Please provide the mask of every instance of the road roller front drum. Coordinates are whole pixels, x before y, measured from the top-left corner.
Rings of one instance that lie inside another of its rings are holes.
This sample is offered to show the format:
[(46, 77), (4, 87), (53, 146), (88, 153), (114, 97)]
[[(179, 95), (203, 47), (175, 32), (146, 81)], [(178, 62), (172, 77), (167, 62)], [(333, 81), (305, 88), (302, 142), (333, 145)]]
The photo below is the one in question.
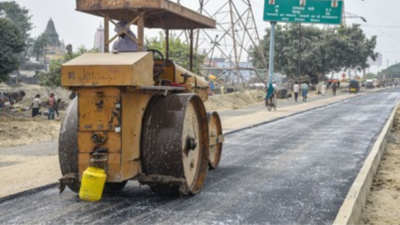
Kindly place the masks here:
[(60, 168), (63, 176), (60, 180), (60, 191), (62, 192), (66, 185), (74, 192), (78, 193), (80, 188), (79, 176), (78, 159), (78, 119), (78, 102), (76, 96), (71, 102), (67, 108), (64, 118), (61, 125), (59, 136), (59, 156)]
[(148, 184), (154, 192), (163, 192), (168, 186), (168, 193), (173, 189), (178, 190), (182, 195), (195, 194), (200, 192), (203, 186), (207, 174), (208, 160), (209, 153), (208, 152), (209, 143), (207, 119), (204, 105), (200, 97), (194, 94), (175, 94), (167, 97), (161, 96), (154, 97), (150, 102), (146, 110), (143, 121), (141, 148), (142, 154), (142, 167), (145, 175), (143, 179), (138, 180), (143, 184)]

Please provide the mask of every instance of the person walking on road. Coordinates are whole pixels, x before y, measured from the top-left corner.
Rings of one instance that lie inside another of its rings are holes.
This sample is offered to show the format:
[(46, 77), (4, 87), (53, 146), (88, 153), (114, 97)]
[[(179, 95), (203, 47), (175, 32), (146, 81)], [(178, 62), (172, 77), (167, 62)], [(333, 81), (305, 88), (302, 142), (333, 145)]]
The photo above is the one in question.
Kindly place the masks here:
[(59, 109), (58, 111), (59, 107), (60, 103), (61, 103), (61, 99), (57, 99), (56, 103), (54, 107), (55, 112), (57, 116), (58, 119), (59, 116)]
[(300, 89), (300, 86), (297, 81), (296, 81), (294, 85), (293, 84), (293, 88), (294, 94), (295, 102), (297, 102)]
[(3, 102), (5, 98), (6, 97), (2, 94), (4, 93), (0, 91), (0, 110), (2, 108), (4, 103)]
[(308, 93), (308, 84), (305, 82), (303, 82), (301, 86), (302, 96), (303, 98), (303, 102), (306, 102), (307, 97)]
[(336, 94), (337, 86), (335, 82), (334, 84), (333, 82), (332, 87), (333, 96), (337, 95)]
[(40, 105), (41, 104), (40, 95), (38, 94), (33, 98), (31, 106), (32, 110), (32, 117), (34, 117), (38, 115), (39, 115)]
[(321, 86), (321, 92), (322, 96), (325, 96), (326, 92), (326, 88), (327, 88), (325, 83), (324, 82)]
[(55, 107), (56, 101), (54, 97), (54, 95), (55, 94), (51, 93), (49, 98), (47, 102), (48, 110), (48, 120), (54, 120), (55, 114)]

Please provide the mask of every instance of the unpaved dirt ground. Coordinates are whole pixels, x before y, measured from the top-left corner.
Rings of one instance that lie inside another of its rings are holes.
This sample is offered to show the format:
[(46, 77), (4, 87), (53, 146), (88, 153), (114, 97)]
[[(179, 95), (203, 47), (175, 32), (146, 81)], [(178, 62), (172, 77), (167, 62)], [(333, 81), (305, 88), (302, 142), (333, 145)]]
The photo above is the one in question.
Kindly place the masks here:
[[(56, 120), (49, 121), (46, 116), (40, 115), (34, 118), (31, 118), (31, 111), (0, 112), (0, 148), (5, 147), (23, 145), (38, 142), (58, 140), (60, 122), (61, 118), (56, 118)], [(208, 101), (205, 104), (207, 110), (209, 111), (225, 109), (236, 109), (262, 102), (265, 94), (262, 90), (253, 90), (237, 93), (233, 93), (222, 95), (216, 95), (210, 96)], [(41, 94), (41, 100), (45, 102), (49, 93), (54, 92), (56, 97), (68, 100), (69, 93), (70, 92), (59, 88), (54, 90), (47, 88), (34, 85), (24, 85), (16, 90), (24, 90), (27, 94), (22, 102), (17, 105), (28, 106), (32, 102), (28, 101), (33, 98), (37, 93)], [(10, 90), (12, 89), (3, 85), (0, 90)], [(60, 117), (62, 118), (63, 111), (60, 111)], [(46, 111), (43, 107), (40, 111)]]
[(390, 134), (387, 145), (377, 172), (374, 178), (370, 193), (367, 199), (367, 203), (362, 216), (362, 223), (374, 225), (382, 224), (400, 224), (400, 146), (400, 108), (396, 113), (395, 119), (391, 134)]
[(60, 122), (56, 120), (48, 121), (45, 116), (41, 116), (33, 118), (26, 116), (16, 116), (12, 114), (7, 114), (6, 116), (2, 115), (0, 117), (0, 147), (6, 147), (22, 145), (45, 141), (58, 140), (58, 135), (60, 124)]
[[(56, 140), (58, 139), (58, 133), (60, 125), (60, 118), (56, 118), (56, 120), (48, 121), (46, 115), (40, 115), (34, 118), (31, 117), (31, 110), (26, 111), (22, 111), (23, 108), (30, 106), (32, 100), (38, 93), (41, 97), (41, 101), (45, 103), (51, 93), (54, 93), (56, 99), (61, 99), (68, 104), (69, 100), (70, 91), (63, 88), (50, 88), (37, 85), (29, 85), (22, 83), (17, 87), (11, 87), (1, 82), (0, 87), (0, 91), (5, 92), (16, 92), (22, 90), (27, 94), (22, 100), (16, 104), (14, 109), (10, 113), (0, 109), (0, 148), (3, 147), (23, 145), (29, 144), (37, 142)], [(39, 110), (43, 112), (47, 110), (43, 107)]]

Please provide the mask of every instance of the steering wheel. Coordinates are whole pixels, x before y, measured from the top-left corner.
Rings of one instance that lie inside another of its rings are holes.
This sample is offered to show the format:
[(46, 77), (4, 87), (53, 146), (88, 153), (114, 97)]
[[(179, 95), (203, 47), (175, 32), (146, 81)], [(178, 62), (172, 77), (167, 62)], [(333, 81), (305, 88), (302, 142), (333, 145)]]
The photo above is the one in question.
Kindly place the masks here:
[[(160, 64), (154, 63), (153, 70), (154, 70), (154, 74), (153, 77), (156, 77), (160, 75), (164, 72), (166, 63), (165, 64), (165, 60), (163, 54), (159, 51), (155, 49), (149, 49), (146, 51), (154, 53), (153, 54), (153, 60), (160, 60), (161, 58), (162, 64)], [(157, 55), (158, 57), (155, 56)]]

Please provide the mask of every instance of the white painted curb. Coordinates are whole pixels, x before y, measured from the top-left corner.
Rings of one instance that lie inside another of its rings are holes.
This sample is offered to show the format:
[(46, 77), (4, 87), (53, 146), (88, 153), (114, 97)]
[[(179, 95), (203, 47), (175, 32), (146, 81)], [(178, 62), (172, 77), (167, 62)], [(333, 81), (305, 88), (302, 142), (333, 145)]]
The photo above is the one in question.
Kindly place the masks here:
[(388, 135), (391, 131), (392, 126), (393, 128), (394, 117), (399, 107), (400, 103), (398, 103), (392, 112), (383, 129), (365, 161), (363, 166), (350, 189), (339, 211), (333, 224), (338, 225), (357, 224), (361, 224), (361, 220), (362, 212), (365, 206), (366, 202), (372, 183), (375, 174), (378, 168), (387, 143)]

